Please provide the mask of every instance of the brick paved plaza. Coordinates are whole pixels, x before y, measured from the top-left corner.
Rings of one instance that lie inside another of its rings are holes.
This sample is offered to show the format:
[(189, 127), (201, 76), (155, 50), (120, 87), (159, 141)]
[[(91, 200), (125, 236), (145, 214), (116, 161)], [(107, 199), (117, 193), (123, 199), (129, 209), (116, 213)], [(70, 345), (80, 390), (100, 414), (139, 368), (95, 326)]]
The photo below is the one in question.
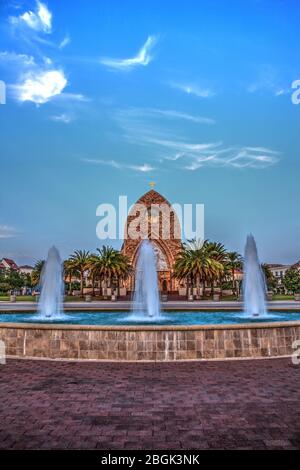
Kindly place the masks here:
[(8, 360), (7, 364), (0, 366), (0, 448), (5, 449), (67, 449), (71, 448), (90, 449), (294, 449), (300, 448), (300, 367), (293, 366), (290, 359), (274, 359), (246, 361), (170, 363), (131, 363), (61, 362), (18, 360)]

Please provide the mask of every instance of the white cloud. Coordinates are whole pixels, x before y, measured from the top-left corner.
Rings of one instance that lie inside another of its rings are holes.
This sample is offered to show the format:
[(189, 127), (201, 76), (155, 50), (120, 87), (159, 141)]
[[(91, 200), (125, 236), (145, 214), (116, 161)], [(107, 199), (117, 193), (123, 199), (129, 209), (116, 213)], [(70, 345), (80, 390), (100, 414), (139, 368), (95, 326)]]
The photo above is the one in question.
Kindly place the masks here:
[(201, 152), (206, 151), (219, 146), (221, 144), (220, 142), (214, 143), (192, 143), (184, 142), (176, 140), (169, 140), (165, 139), (146, 137), (146, 140), (150, 143), (166, 147), (167, 148), (174, 149), (180, 152)]
[(167, 118), (180, 119), (197, 123), (202, 124), (215, 124), (215, 120), (214, 119), (205, 117), (192, 115), (187, 113), (171, 110), (167, 110), (155, 109), (157, 110), (153, 110), (153, 112), (158, 114)]
[(209, 142), (194, 142), (186, 137), (180, 137), (169, 133), (160, 126), (147, 123), (147, 117), (143, 120), (137, 120), (135, 114), (128, 114), (121, 115), (117, 113), (116, 118), (123, 131), (123, 137), (131, 144), (136, 144), (150, 148), (156, 161), (162, 162), (165, 169), (173, 169), (194, 171), (204, 167), (208, 167), (219, 168), (223, 167), (261, 169), (268, 167), (278, 162), (280, 154), (276, 151), (262, 146), (246, 146), (236, 145), (226, 146), (221, 141)]
[(245, 147), (245, 150), (252, 152), (264, 153), (268, 153), (276, 155), (280, 152), (272, 150), (265, 147)]
[(139, 172), (150, 172), (155, 170), (155, 168), (147, 163), (146, 163), (139, 165), (134, 165), (121, 163), (114, 160), (93, 159), (87, 158), (80, 159), (84, 162), (92, 164), (110, 166), (113, 168), (120, 170), (127, 169)]
[(290, 88), (282, 85), (283, 81), (278, 72), (272, 65), (268, 64), (261, 64), (256, 67), (255, 76), (253, 80), (245, 89), (250, 93), (259, 93), (268, 92), (272, 94), (277, 97), (290, 93)]
[(33, 56), (31, 55), (24, 54), (20, 54), (13, 52), (3, 51), (1, 52), (0, 53), (0, 63), (2, 63), (6, 65), (14, 65), (20, 67), (29, 67), (35, 65), (35, 61)]
[(291, 92), (289, 88), (280, 88), (275, 91), (275, 96), (280, 96), (288, 94)]
[(234, 151), (224, 148), (221, 153), (217, 152), (212, 155), (207, 155), (206, 151), (201, 154), (186, 154), (184, 155), (187, 161), (187, 163), (182, 167), (187, 170), (193, 171), (206, 166), (218, 168), (219, 167), (231, 167), (239, 169), (247, 168), (254, 169), (263, 169), (278, 162), (278, 158), (270, 155), (259, 155), (252, 153), (252, 154), (243, 149), (236, 148)]
[(107, 67), (111, 69), (124, 70), (122, 71), (129, 70), (139, 65), (145, 66), (149, 64), (152, 60), (152, 56), (150, 55), (150, 51), (157, 42), (157, 36), (148, 36), (148, 37), (145, 43), (139, 51), (135, 57), (124, 59), (120, 59), (106, 58), (104, 57), (100, 59), (100, 63)]
[(14, 86), (17, 99), (22, 102), (27, 101), (33, 102), (37, 104), (42, 104), (48, 102), (52, 98), (60, 94), (67, 84), (67, 80), (62, 70), (49, 70), (47, 71), (30, 72), (24, 79), (22, 83)]
[(60, 43), (55, 42), (47, 35), (52, 33), (52, 14), (46, 4), (41, 1), (37, 0), (33, 9), (23, 12), (18, 16), (10, 16), (10, 21), (19, 44), (23, 47), (24, 52), (33, 52), (33, 55), (5, 51), (0, 53), (0, 66), (2, 62), (6, 68), (10, 68), (12, 72), (12, 83), (8, 84), (8, 89), (12, 90), (12, 94), (14, 98), (21, 102), (28, 101), (38, 104), (43, 104), (55, 98), (61, 97), (62, 101), (66, 107), (68, 102), (81, 102), (89, 100), (82, 94), (78, 93), (63, 92), (68, 83), (68, 79), (60, 66), (54, 63), (51, 57), (46, 56), (43, 52), (43, 46), (52, 47), (56, 49), (63, 49), (70, 41), (70, 37), (66, 34)]
[(82, 94), (78, 93), (63, 92), (55, 97), (56, 100), (67, 101), (87, 102), (90, 101), (90, 99), (86, 96)]
[(52, 14), (48, 8), (43, 2), (37, 1), (34, 11), (29, 10), (17, 17), (11, 17), (11, 22), (16, 25), (17, 24), (24, 24), (31, 29), (38, 32), (51, 33), (52, 27)]
[(214, 91), (208, 88), (204, 88), (194, 83), (182, 83), (172, 82), (170, 85), (174, 88), (176, 88), (190, 95), (193, 95), (197, 97), (204, 98), (209, 98), (215, 95)]
[(131, 169), (142, 172), (150, 172), (154, 170), (155, 168), (150, 165), (146, 163), (145, 163), (141, 165), (129, 165), (128, 167)]
[(154, 108), (135, 108), (134, 107), (117, 111), (117, 113), (122, 119), (127, 117), (132, 118), (157, 118), (174, 119), (184, 120), (196, 123), (203, 124), (215, 124), (215, 120), (211, 118), (204, 117), (190, 114), (184, 112), (173, 110)]
[(52, 121), (66, 123), (64, 124), (69, 124), (73, 119), (71, 115), (65, 113), (61, 113), (63, 114), (55, 115), (51, 116), (50, 118)]
[(18, 232), (14, 228), (7, 225), (0, 225), (0, 239), (12, 238), (16, 236), (17, 236)]
[(69, 44), (71, 40), (69, 35), (66, 35), (61, 42), (60, 42), (58, 47), (60, 48), (58, 49), (63, 49), (65, 47)]

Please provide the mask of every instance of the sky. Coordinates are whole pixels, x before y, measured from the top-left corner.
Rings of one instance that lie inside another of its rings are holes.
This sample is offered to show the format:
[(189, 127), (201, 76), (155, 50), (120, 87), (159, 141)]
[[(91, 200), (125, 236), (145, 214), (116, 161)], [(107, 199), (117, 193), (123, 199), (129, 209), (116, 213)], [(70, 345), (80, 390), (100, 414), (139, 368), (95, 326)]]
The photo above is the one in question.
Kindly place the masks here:
[[(45, 257), (49, 246), (56, 244), (64, 258), (75, 249), (94, 250), (104, 243), (96, 237), (96, 207), (102, 203), (118, 204), (118, 195), (127, 195), (130, 205), (149, 189), (149, 181), (155, 181), (157, 190), (172, 203), (202, 203), (205, 207), (205, 237), (224, 243), (228, 249), (243, 252), (246, 235), (251, 231), (256, 238), (261, 261), (292, 264), (300, 259), (299, 176), (300, 171), (299, 148), (300, 105), (293, 103), (293, 82), (300, 79), (299, 48), (300, 1), (258, 0), (224, 1), (210, 0), (134, 1), (50, 0), (38, 2), (34, 0), (0, 0), (0, 79), (6, 84), (6, 104), (0, 104), (0, 255), (15, 259), (21, 265)], [(104, 242), (120, 248), (122, 242), (109, 240)]]

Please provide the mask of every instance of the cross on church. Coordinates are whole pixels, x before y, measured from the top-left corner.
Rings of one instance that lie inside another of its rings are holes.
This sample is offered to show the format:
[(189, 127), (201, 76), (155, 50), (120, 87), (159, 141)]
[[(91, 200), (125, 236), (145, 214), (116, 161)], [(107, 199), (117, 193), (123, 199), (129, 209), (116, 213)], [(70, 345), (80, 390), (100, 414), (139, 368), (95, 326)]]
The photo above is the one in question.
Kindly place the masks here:
[(152, 180), (149, 184), (151, 189), (153, 189), (155, 187), (156, 183), (153, 181)]

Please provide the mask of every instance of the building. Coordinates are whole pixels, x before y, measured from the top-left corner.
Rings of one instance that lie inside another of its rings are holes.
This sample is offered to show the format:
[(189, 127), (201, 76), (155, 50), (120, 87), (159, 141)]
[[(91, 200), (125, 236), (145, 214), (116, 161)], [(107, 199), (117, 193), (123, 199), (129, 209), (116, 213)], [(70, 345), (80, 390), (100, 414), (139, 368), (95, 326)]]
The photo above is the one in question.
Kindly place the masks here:
[(276, 288), (279, 293), (287, 293), (285, 288), (283, 284), (283, 279), (286, 273), (286, 271), (292, 268), (300, 270), (300, 261), (299, 261), (295, 263), (291, 265), (292, 264), (267, 264), (268, 267), (275, 278), (276, 280), (276, 284), (277, 284)]
[(11, 269), (17, 271), (21, 274), (29, 274), (31, 275), (34, 268), (33, 267), (29, 265), (25, 265), (19, 266), (11, 259), (7, 258), (2, 258), (2, 259), (0, 262), (0, 269)]
[(27, 274), (31, 275), (34, 269), (32, 266), (28, 265), (22, 265), (24, 266), (19, 266), (19, 270), (18, 268), (20, 274)]
[(0, 268), (5, 269), (12, 269), (17, 271), (19, 268), (17, 264), (12, 260), (8, 258), (2, 258), (0, 265), (1, 265)]
[(286, 271), (292, 267), (292, 265), (276, 264), (269, 264), (267, 265), (270, 271), (273, 275), (276, 280), (276, 288), (275, 288), (278, 293), (287, 293), (283, 283), (283, 279), (285, 275)]
[[(161, 292), (177, 293), (180, 287), (177, 280), (173, 278), (173, 267), (175, 260), (181, 249), (180, 226), (178, 218), (169, 201), (152, 188), (138, 200), (129, 213), (125, 226), (124, 241), (121, 250), (123, 254), (127, 256), (133, 268), (135, 269), (139, 247), (144, 238), (150, 239), (153, 244), (157, 259), (157, 268), (159, 288)], [(131, 292), (134, 288), (134, 274), (125, 283), (125, 287)], [(132, 236), (132, 228), (136, 230), (133, 238)]]

